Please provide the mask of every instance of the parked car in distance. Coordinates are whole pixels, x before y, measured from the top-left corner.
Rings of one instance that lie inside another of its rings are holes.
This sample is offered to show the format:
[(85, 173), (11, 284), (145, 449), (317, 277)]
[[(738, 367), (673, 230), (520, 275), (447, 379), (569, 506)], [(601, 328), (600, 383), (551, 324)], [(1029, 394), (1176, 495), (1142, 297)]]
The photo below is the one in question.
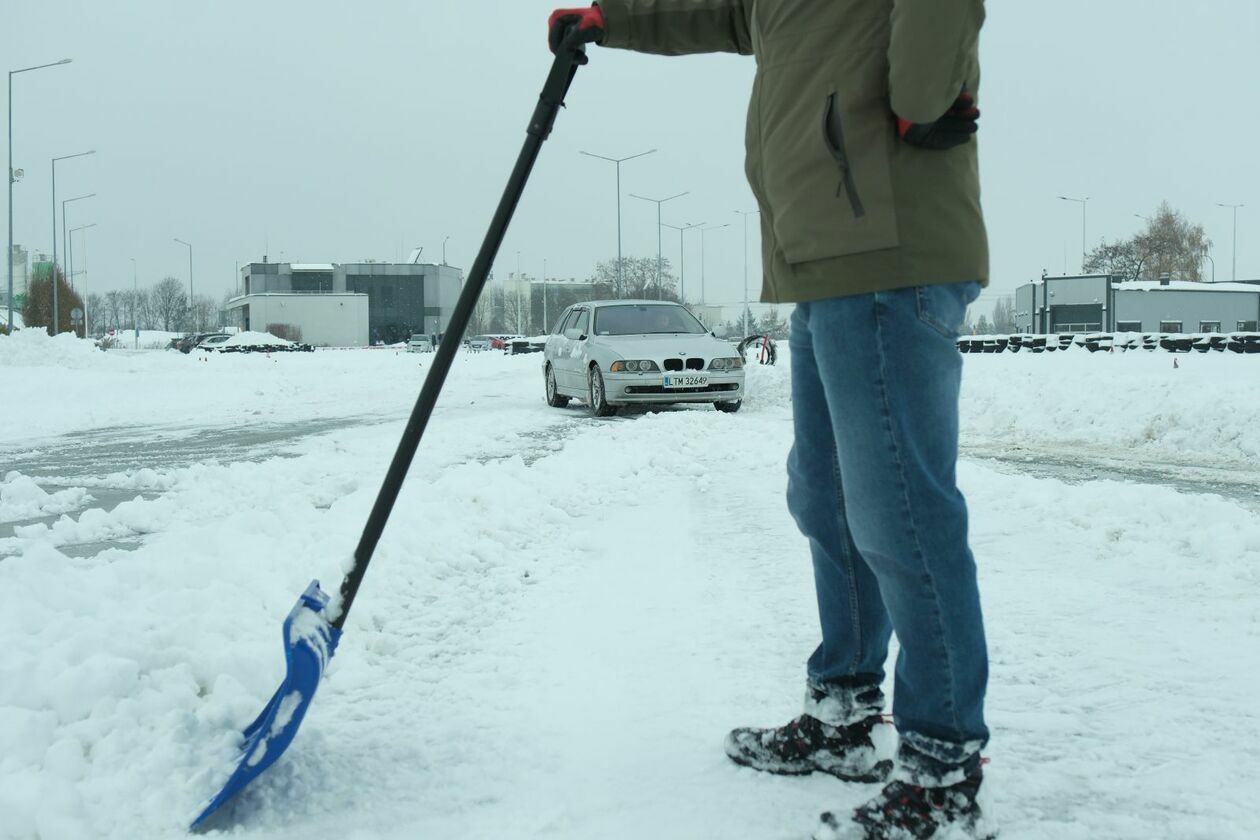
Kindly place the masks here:
[(232, 336), (222, 333), (218, 333), (206, 337), (196, 345), (196, 349), (201, 350), (213, 350), (229, 340)]
[(572, 398), (584, 401), (595, 416), (611, 416), (622, 405), (697, 402), (712, 403), (719, 411), (737, 412), (743, 400), (745, 377), (743, 359), (729, 343), (718, 339), (685, 307), (674, 302), (639, 300), (614, 300), (577, 303), (565, 309), (545, 343), (543, 368), (546, 400), (553, 407), (565, 407)]
[(407, 344), (407, 352), (432, 352), (434, 349), (432, 339), (429, 335), (421, 334), (416, 334), (411, 336)]
[(223, 334), (215, 332), (204, 332), (202, 333), (189, 333), (180, 338), (173, 339), (166, 349), (176, 349), (183, 353), (187, 354), (200, 345), (200, 343), (209, 337)]

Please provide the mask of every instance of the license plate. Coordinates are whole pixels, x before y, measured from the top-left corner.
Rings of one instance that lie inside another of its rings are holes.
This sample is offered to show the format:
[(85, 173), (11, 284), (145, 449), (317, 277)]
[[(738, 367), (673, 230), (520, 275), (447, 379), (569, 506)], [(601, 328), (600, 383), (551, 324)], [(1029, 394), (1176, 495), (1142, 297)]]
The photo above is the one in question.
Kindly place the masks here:
[(708, 383), (708, 376), (698, 375), (665, 375), (663, 383), (664, 388), (685, 388), (706, 387)]

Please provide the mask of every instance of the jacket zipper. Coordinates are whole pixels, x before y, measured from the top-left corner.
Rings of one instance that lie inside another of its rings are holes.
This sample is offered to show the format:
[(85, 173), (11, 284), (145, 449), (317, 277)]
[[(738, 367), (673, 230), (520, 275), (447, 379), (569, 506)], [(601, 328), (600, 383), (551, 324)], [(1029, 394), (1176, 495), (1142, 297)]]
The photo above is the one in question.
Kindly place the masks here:
[(847, 193), (852, 212), (857, 219), (865, 216), (865, 209), (857, 192), (856, 185), (844, 143), (842, 128), (837, 119), (834, 139), (831, 124), (835, 108), (836, 92), (828, 95), (822, 121), (823, 138), (841, 173), (841, 180), (837, 188), (837, 198), (842, 191)]

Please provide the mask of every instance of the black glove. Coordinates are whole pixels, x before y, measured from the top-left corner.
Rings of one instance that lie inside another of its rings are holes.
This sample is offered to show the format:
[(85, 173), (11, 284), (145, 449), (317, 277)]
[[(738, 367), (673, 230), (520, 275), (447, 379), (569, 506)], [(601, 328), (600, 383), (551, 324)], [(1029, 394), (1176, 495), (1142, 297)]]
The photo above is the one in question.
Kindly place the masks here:
[(897, 133), (900, 138), (911, 145), (931, 150), (947, 150), (966, 143), (977, 131), (977, 121), (981, 113), (975, 106), (974, 99), (965, 86), (950, 108), (943, 116), (931, 123), (912, 123), (897, 117)]

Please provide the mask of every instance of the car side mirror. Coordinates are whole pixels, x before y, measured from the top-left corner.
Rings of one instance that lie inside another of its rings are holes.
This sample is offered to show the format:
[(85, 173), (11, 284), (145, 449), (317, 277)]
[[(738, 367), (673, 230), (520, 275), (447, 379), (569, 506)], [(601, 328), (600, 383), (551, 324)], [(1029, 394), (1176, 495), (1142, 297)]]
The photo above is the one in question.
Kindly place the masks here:
[(588, 336), (584, 333), (580, 335), (579, 336), (577, 340), (580, 341), (584, 341), (588, 339)]

